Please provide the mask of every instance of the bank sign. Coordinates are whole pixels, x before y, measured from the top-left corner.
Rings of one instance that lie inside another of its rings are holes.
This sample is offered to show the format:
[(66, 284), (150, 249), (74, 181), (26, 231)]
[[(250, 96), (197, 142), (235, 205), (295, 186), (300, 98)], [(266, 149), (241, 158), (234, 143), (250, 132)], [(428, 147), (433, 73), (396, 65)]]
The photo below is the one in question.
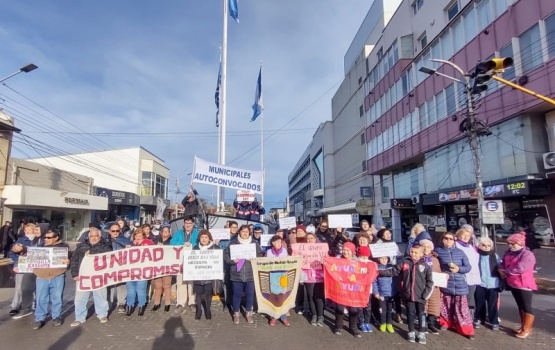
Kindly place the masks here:
[(117, 191), (105, 188), (99, 188), (99, 186), (96, 190), (96, 195), (107, 198), (109, 204), (116, 204), (123, 205), (138, 206), (140, 203), (140, 197), (133, 193), (125, 192), (121, 191)]

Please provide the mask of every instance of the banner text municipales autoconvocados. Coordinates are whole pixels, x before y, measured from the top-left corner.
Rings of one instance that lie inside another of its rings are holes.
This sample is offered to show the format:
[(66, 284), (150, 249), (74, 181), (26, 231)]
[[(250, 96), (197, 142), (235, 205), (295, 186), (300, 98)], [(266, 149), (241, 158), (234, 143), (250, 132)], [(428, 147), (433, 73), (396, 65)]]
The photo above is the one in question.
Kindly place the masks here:
[[(216, 176), (212, 176), (204, 174), (195, 173), (195, 179), (201, 181), (207, 181), (219, 185), (233, 187), (237, 187), (249, 190), (260, 191), (262, 187), (258, 184), (255, 184), (239, 181), (224, 179), (220, 178)], [(247, 172), (232, 170), (213, 166), (209, 166), (209, 172), (213, 174), (229, 176), (247, 180), (251, 178), (251, 173)]]

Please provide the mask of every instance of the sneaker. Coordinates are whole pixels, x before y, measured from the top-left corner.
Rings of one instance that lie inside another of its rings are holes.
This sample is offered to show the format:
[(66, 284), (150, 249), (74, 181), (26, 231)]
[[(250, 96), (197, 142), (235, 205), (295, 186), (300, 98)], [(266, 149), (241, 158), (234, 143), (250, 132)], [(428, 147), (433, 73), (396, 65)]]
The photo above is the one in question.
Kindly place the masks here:
[(387, 325), (385, 324), (381, 324), (379, 327), (379, 331), (382, 332), (386, 332), (386, 329)]
[(11, 309), (13, 310), (9, 311), (9, 315), (12, 316), (14, 316), (18, 314), (19, 312), (19, 310), (15, 309)]
[(70, 327), (77, 327), (83, 324), (84, 322), (85, 324), (85, 321), (81, 321), (75, 320), (75, 321), (71, 323)]
[(33, 314), (33, 311), (31, 310), (26, 310), (28, 311), (24, 311), (14, 316), (13, 315), (13, 319), (19, 319)]
[(334, 332), (334, 334), (339, 336), (342, 335), (342, 331), (338, 329), (337, 328)]
[(353, 336), (357, 338), (361, 338), (361, 336), (362, 338), (361, 333), (357, 332), (353, 332)]
[(302, 315), (303, 313), (303, 309), (301, 308), (299, 308), (297, 312), (297, 314)]
[(101, 324), (104, 324), (108, 322), (108, 318), (106, 317), (100, 317), (99, 320)]
[(366, 326), (367, 332), (371, 333), (373, 331), (372, 327), (370, 323), (366, 323)]
[(177, 305), (175, 309), (174, 308), (174, 313), (179, 314), (181, 314), (185, 312), (185, 311), (182, 305)]
[(272, 318), (269, 322), (270, 327), (271, 326), (275, 326), (277, 322), (276, 323), (276, 319)]
[(429, 323), (428, 326), (428, 330), (431, 334), (435, 334), (435, 335), (439, 334), (439, 331), (433, 323)]
[(467, 337), (469, 340), (474, 340), (475, 339), (474, 335), (471, 335)]
[(364, 323), (359, 323), (358, 327), (360, 331), (365, 332), (366, 332), (366, 324)]
[(322, 316), (323, 317), (318, 317), (317, 320), (316, 325), (320, 327), (322, 327), (324, 323), (324, 317)]
[(408, 343), (409, 342), (414, 343), (415, 341), (415, 332), (409, 332), (407, 336)]
[(33, 327), (34, 330), (37, 330), (43, 327), (45, 323), (44, 321), (36, 321)]
[(251, 311), (252, 312), (247, 312), (246, 315), (247, 322), (250, 324), (253, 324), (254, 323), (253, 316), (253, 312)]
[(117, 309), (117, 313), (120, 314), (124, 314), (125, 312), (125, 306), (123, 305), (118, 305)]
[(426, 344), (426, 337), (425, 333), (420, 332), (418, 338), (418, 343), (420, 344), (424, 344), (422, 345)]
[(479, 321), (474, 321), (473, 324), (475, 329), (479, 329), (481, 324), (481, 322)]
[(500, 329), (499, 325), (495, 324), (493, 325), (492, 326), (492, 330), (495, 331), (499, 331), (499, 327)]
[(282, 321), (283, 325), (287, 326), (288, 328), (290, 325), (290, 323), (287, 319)]
[(61, 318), (56, 318), (52, 321), (52, 325), (55, 327), (58, 327), (62, 325), (63, 322), (62, 322)]
[(386, 327), (387, 332), (392, 333), (394, 333), (394, 329), (392, 324), (387, 324)]
[(312, 316), (311, 323), (312, 324), (310, 325), (317, 326), (317, 316)]

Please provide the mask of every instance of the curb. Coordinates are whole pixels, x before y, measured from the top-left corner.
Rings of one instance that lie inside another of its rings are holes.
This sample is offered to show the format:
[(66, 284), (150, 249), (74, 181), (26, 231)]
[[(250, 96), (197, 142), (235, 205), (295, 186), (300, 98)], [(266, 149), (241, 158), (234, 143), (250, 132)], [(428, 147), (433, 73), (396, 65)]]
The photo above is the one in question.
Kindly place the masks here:
[(548, 278), (540, 277), (536, 277), (535, 279), (538, 287), (538, 291), (545, 293), (554, 294), (555, 294), (555, 280), (550, 279)]

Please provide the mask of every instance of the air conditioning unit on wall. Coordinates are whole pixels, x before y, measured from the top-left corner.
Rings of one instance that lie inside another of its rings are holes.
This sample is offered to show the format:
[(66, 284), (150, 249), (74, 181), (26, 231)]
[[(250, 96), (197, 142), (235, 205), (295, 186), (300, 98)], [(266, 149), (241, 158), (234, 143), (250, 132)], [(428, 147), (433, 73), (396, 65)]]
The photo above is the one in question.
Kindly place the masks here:
[(547, 170), (551, 169), (555, 169), (555, 152), (549, 152), (543, 154), (544, 168)]

